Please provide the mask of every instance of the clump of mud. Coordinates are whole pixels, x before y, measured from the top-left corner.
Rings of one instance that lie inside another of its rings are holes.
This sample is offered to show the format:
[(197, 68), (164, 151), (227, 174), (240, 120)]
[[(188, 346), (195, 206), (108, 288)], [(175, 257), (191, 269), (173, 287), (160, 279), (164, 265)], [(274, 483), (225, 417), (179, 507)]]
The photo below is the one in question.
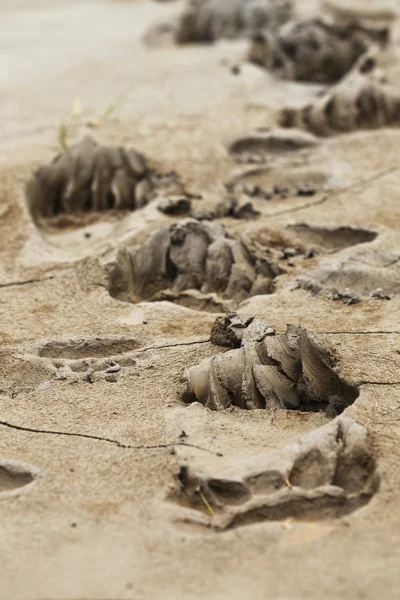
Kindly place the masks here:
[(375, 30), (369, 30), (355, 22), (345, 25), (341, 25), (318, 19), (312, 19), (304, 21), (293, 21), (284, 25), (276, 31), (270, 31), (263, 33), (258, 33), (253, 39), (248, 56), (250, 61), (276, 73), (280, 77), (291, 80), (327, 84), (336, 83), (349, 71), (373, 43), (379, 43), (383, 45), (387, 42), (389, 33), (387, 28)]
[[(32, 215), (36, 217), (52, 217), (60, 214), (121, 209), (133, 210), (144, 206), (152, 199), (158, 186), (165, 183), (164, 178), (150, 169), (144, 156), (134, 150), (127, 150), (121, 147), (107, 147), (99, 145), (90, 137), (85, 137), (83, 141), (64, 152), (57, 154), (50, 164), (40, 167), (29, 180), (26, 187), (26, 199)], [(172, 176), (168, 182), (172, 187), (177, 184)]]
[(214, 410), (222, 410), (232, 405), (245, 409), (275, 408), (308, 411), (324, 410), (331, 416), (338, 414), (355, 401), (359, 393), (357, 388), (343, 381), (334, 370), (332, 358), (326, 349), (317, 344), (312, 332), (298, 326), (289, 325), (285, 334), (277, 335), (268, 328), (256, 341), (243, 339), (242, 347), (206, 359), (186, 372), (187, 390), (184, 396), (186, 401), (197, 401)]
[(272, 256), (257, 251), (246, 244), (245, 238), (231, 239), (222, 225), (214, 222), (197, 220), (189, 218), (180, 221), (169, 227), (161, 228), (153, 234), (139, 247), (131, 251), (123, 248), (119, 253), (116, 265), (110, 276), (109, 292), (112, 296), (124, 300), (155, 300), (165, 298), (159, 293), (168, 290), (176, 295), (188, 290), (196, 290), (203, 294), (215, 293), (227, 298), (239, 301), (256, 294), (267, 294), (272, 292), (273, 280), (282, 270)]
[[(297, 442), (272, 455), (261, 454), (234, 464), (221, 465), (216, 473), (194, 471), (186, 465), (182, 466), (176, 477), (176, 484), (169, 494), (169, 499), (180, 505), (184, 520), (221, 530), (252, 523), (285, 519), (289, 517), (307, 521), (335, 518), (345, 515), (366, 504), (379, 487), (379, 478), (374, 457), (369, 444), (366, 429), (349, 418), (340, 417), (304, 436)], [(184, 506), (190, 509), (186, 515)]]

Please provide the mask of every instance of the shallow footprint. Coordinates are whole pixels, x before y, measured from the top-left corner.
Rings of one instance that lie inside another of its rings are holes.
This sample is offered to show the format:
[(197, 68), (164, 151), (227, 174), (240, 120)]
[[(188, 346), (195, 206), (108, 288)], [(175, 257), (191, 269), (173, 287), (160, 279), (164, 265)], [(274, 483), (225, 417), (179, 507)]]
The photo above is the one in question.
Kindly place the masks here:
[(297, 287), (311, 292), (315, 294), (326, 293), (332, 300), (341, 300), (345, 304), (355, 304), (363, 300), (390, 300), (391, 296), (400, 293), (400, 257), (398, 253), (385, 253), (372, 250), (367, 252), (361, 252), (349, 257), (322, 260), (315, 269), (308, 271), (305, 275), (298, 278)]
[(296, 238), (300, 240), (308, 246), (316, 247), (335, 252), (354, 245), (371, 242), (375, 240), (378, 234), (373, 231), (357, 227), (346, 226), (336, 227), (311, 226), (305, 223), (298, 223), (293, 225), (288, 225), (287, 229), (295, 234)]
[(231, 141), (228, 148), (231, 154), (239, 154), (245, 152), (268, 153), (277, 153), (288, 152), (316, 146), (319, 142), (318, 138), (309, 133), (300, 130), (272, 129), (267, 131), (257, 131), (251, 134), (238, 137)]
[(374, 457), (369, 445), (366, 429), (349, 418), (339, 417), (328, 424), (304, 436), (297, 442), (274, 454), (260, 454), (249, 459), (220, 462), (217, 471), (212, 474), (202, 471), (193, 472), (187, 465), (182, 466), (176, 478), (176, 483), (168, 494), (167, 499), (181, 506), (178, 519), (222, 530), (252, 523), (280, 520), (290, 518), (307, 521), (335, 518), (348, 514), (367, 503), (379, 487), (379, 478)]

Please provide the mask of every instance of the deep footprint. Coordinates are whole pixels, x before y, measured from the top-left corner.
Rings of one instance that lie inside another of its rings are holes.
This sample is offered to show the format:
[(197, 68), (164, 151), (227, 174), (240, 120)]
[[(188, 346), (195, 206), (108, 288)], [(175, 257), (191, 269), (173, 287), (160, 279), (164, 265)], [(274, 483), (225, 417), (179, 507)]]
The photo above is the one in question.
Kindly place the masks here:
[(26, 198), (31, 214), (35, 217), (52, 217), (61, 214), (66, 214), (115, 209), (123, 209), (134, 210), (142, 207), (155, 197), (157, 190), (164, 187), (172, 192), (183, 192), (175, 174), (163, 176), (158, 174), (148, 166), (148, 161), (140, 154), (134, 150), (126, 150), (121, 147), (107, 147), (98, 145), (92, 138), (86, 137), (82, 142), (57, 155), (50, 164), (39, 168), (33, 175), (26, 186)]
[[(330, 416), (336, 416), (355, 401), (359, 394), (358, 388), (343, 381), (334, 369), (334, 361), (330, 353), (316, 342), (312, 332), (298, 326), (288, 325), (286, 334), (277, 335), (268, 325), (256, 338), (247, 339), (242, 335), (240, 348), (217, 354), (188, 369), (185, 375), (187, 387), (184, 397), (185, 402), (197, 401), (214, 410), (223, 410), (234, 404), (243, 409), (257, 409), (272, 408), (308, 411), (317, 411), (324, 410)], [(231, 333), (232, 327), (228, 317), (222, 325)], [(251, 326), (250, 321), (241, 328)]]
[(322, 248), (328, 251), (336, 252), (351, 246), (359, 244), (372, 242), (376, 239), (378, 234), (373, 231), (356, 227), (347, 226), (333, 227), (311, 226), (305, 223), (298, 223), (287, 227), (289, 231), (294, 233), (296, 237), (308, 246)]
[(293, 0), (188, 0), (182, 13), (176, 23), (164, 24), (154, 27), (147, 35), (147, 40), (151, 42), (157, 42), (157, 37), (162, 38), (168, 31), (177, 44), (201, 43), (210, 43), (222, 38), (232, 39), (237, 38), (247, 38), (257, 31), (276, 27), (280, 24), (285, 22), (291, 17), (293, 10)]
[(373, 43), (379, 43), (385, 45), (389, 36), (388, 29), (368, 30), (355, 22), (344, 26), (317, 19), (313, 19), (306, 21), (293, 21), (283, 26), (275, 32), (261, 33), (255, 36), (249, 51), (248, 60), (276, 73), (280, 77), (291, 80), (327, 84), (336, 83), (348, 72)]
[(163, 228), (154, 233), (140, 246), (131, 250), (121, 249), (109, 278), (109, 291), (112, 297), (125, 301), (137, 302), (141, 300), (169, 300), (193, 309), (223, 312), (235, 308), (238, 303), (252, 296), (273, 293), (276, 279), (287, 271), (288, 265), (293, 266), (293, 260), (299, 269), (308, 266), (306, 259), (325, 252), (335, 252), (349, 246), (373, 241), (377, 234), (373, 231), (347, 226), (336, 228), (311, 226), (302, 223), (289, 226), (283, 230), (271, 230), (262, 226), (232, 239), (221, 224), (193, 219), (180, 220), (172, 226)]
[(181, 520), (199, 524), (221, 530), (258, 522), (282, 520), (290, 517), (299, 520), (310, 521), (337, 518), (347, 514), (366, 504), (379, 487), (379, 478), (374, 457), (369, 446), (366, 429), (349, 418), (339, 417), (330, 423), (302, 437), (299, 441), (272, 455), (259, 455), (241, 462), (222, 464), (216, 474), (194, 472), (186, 465), (180, 469), (175, 486), (168, 496), (169, 500), (190, 509), (187, 513), (181, 508)]
[(274, 278), (282, 271), (275, 259), (246, 245), (244, 238), (231, 239), (221, 224), (193, 219), (186, 219), (176, 223), (170, 227), (163, 228), (154, 233), (139, 247), (133, 251), (121, 250), (115, 268), (111, 274), (109, 286), (110, 294), (116, 298), (131, 301), (164, 299), (166, 289), (170, 292), (169, 298), (192, 289), (204, 295), (215, 293), (237, 302), (256, 294), (271, 294)]
[(350, 131), (400, 125), (400, 96), (397, 89), (376, 79), (374, 73), (376, 65), (375, 56), (369, 55), (360, 59), (351, 73), (325, 94), (303, 108), (286, 108), (281, 111), (278, 120), (281, 127), (290, 127), (301, 128), (320, 136), (327, 136)]

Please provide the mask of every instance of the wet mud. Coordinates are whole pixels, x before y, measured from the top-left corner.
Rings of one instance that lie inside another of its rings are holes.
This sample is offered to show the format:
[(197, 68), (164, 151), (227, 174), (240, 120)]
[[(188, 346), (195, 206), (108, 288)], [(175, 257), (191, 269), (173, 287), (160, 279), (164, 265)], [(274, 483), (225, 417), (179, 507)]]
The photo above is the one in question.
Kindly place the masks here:
[[(260, 328), (256, 341), (249, 341), (243, 336), (240, 348), (205, 359), (198, 365), (189, 369), (186, 374), (187, 388), (184, 397), (186, 402), (197, 401), (214, 410), (222, 410), (234, 405), (244, 409), (276, 408), (309, 411), (325, 410), (328, 415), (335, 416), (355, 401), (359, 393), (356, 387), (344, 382), (335, 371), (333, 360), (328, 351), (317, 344), (311, 332), (297, 326), (289, 325), (286, 334), (277, 335), (270, 327), (265, 326)], [(226, 325), (228, 337), (232, 334), (232, 324)], [(254, 326), (252, 320), (248, 323), (240, 326), (245, 328)]]

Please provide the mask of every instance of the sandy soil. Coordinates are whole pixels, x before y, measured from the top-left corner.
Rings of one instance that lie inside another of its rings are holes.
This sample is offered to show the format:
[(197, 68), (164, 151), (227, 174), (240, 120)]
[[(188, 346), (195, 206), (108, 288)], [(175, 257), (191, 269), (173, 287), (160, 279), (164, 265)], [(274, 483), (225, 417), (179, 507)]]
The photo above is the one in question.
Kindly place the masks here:
[[(65, 122), (71, 143), (89, 132), (98, 142), (130, 145), (152, 158), (162, 171), (177, 170), (191, 192), (203, 195), (202, 206), (211, 206), (224, 195), (223, 183), (238, 166), (225, 150), (232, 137), (274, 124), (275, 111), (289, 99), (299, 104), (316, 92), (314, 86), (284, 82), (251, 65), (243, 65), (239, 75), (233, 75), (230, 66), (241, 61), (247, 44), (227, 41), (210, 47), (145, 48), (140, 39), (150, 24), (180, 11), (181, 2), (26, 0), (16, 2), (0, 1), (0, 211), (1, 218), (0, 309), (1, 314), (0, 381), (0, 456), (33, 465), (34, 483), (0, 477), (1, 561), (0, 597), (9, 600), (130, 599), (291, 599), (398, 598), (399, 582), (400, 519), (397, 500), (400, 489), (400, 402), (399, 294), (389, 300), (368, 300), (350, 306), (290, 285), (303, 268), (297, 263), (279, 280), (274, 294), (251, 297), (239, 306), (239, 315), (261, 317), (281, 333), (289, 322), (311, 328), (335, 350), (341, 375), (360, 388), (360, 397), (344, 413), (367, 427), (381, 477), (380, 490), (367, 505), (343, 518), (304, 522), (260, 522), (223, 532), (180, 523), (179, 508), (164, 499), (182, 463), (218, 470), (220, 460), (234, 460), (280, 449), (328, 421), (326, 414), (262, 410), (213, 412), (198, 404), (186, 406), (181, 401), (183, 371), (219, 350), (209, 342), (210, 328), (217, 314), (197, 311), (166, 302), (133, 304), (113, 299), (107, 291), (105, 266), (121, 243), (138, 243), (156, 229), (177, 219), (160, 214), (153, 203), (133, 214), (103, 214), (76, 227), (35, 227), (24, 201), (24, 183), (34, 168), (58, 152), (60, 123)], [(295, 197), (254, 202), (262, 216), (253, 221), (222, 220), (231, 234), (263, 227), (274, 229), (301, 222), (314, 226), (339, 227), (346, 224), (379, 233), (375, 241), (342, 249), (326, 267), (335, 271), (345, 257), (367, 263), (374, 251), (396, 261), (399, 256), (400, 207), (398, 200), (400, 131), (394, 128), (350, 133), (327, 138), (308, 155), (306, 168), (332, 189), (309, 198)], [(115, 382), (99, 377), (91, 384), (79, 378), (55, 378), (55, 361), (117, 357), (123, 367)], [(272, 185), (296, 167), (283, 156), (266, 180)], [(124, 91), (124, 96), (108, 120), (103, 114)], [(300, 10), (312, 13), (315, 3), (307, 1)]]

